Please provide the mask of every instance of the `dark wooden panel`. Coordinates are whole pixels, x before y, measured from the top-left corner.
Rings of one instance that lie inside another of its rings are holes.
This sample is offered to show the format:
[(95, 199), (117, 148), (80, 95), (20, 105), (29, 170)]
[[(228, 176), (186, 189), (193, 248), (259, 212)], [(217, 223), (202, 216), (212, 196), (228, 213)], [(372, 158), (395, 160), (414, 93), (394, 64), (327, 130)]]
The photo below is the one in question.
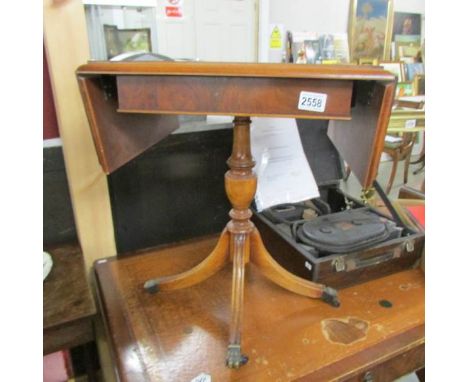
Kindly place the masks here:
[(331, 121), (329, 127), (329, 136), (364, 188), (370, 188), (373, 181), (376, 177), (384, 144), (385, 135), (390, 116), (394, 93), (394, 83), (384, 85), (380, 83), (370, 82), (356, 82), (356, 100), (355, 105), (352, 109), (352, 119), (348, 121)]
[(327, 135), (329, 120), (315, 120), (297, 119), (297, 124), (302, 143), (303, 149), (318, 186), (321, 187), (333, 185), (335, 188), (343, 177), (343, 162), (339, 153)]
[(53, 260), (53, 266), (50, 273), (43, 283), (43, 319), (44, 341), (44, 352), (54, 351), (60, 347), (64, 348), (91, 341), (92, 332), (91, 322), (96, 313), (96, 310), (87, 281), (82, 253), (80, 248), (76, 243), (46, 247), (45, 250), (50, 253)]
[[(334, 80), (267, 78), (227, 77), (208, 77), (186, 76), (181, 77), (167, 76), (118, 76), (117, 80), (119, 104), (119, 111), (143, 113), (204, 114), (213, 114), (247, 116), (283, 116), (303, 118), (349, 118), (353, 81)], [(323, 113), (306, 111), (298, 109), (299, 96), (302, 91), (313, 92), (327, 94), (326, 107)]]
[(110, 173), (138, 155), (173, 132), (179, 125), (176, 117), (159, 115), (140, 115), (117, 113), (117, 102), (115, 88), (115, 78), (104, 77), (106, 78), (79, 78), (79, 84), (100, 163), (106, 173)]
[(43, 333), (43, 354), (49, 354), (60, 350), (67, 349), (93, 341), (94, 341), (94, 333), (93, 324), (91, 319), (85, 319), (73, 322), (57, 327), (46, 329)]
[(51, 147), (43, 149), (43, 239), (44, 245), (49, 245), (77, 241), (77, 235), (67, 178), (62, 147)]
[[(230, 208), (224, 189), (224, 175), (228, 168), (225, 162), (231, 153), (232, 143), (232, 128), (171, 135), (108, 176), (108, 180), (117, 249), (119, 254), (214, 233), (221, 231), (229, 219), (228, 212)], [(339, 156), (326, 134), (328, 121), (310, 120), (298, 120), (301, 139), (310, 164), (320, 185), (336, 184), (342, 176)], [(187, 216), (196, 216), (197, 224), (193, 223)]]
[(230, 208), (224, 189), (224, 174), (228, 169), (226, 162), (232, 147), (232, 128), (219, 130), (171, 135), (140, 156), (110, 175), (108, 179), (117, 250), (119, 254), (134, 250), (187, 239), (221, 231), (229, 219), (228, 212)]

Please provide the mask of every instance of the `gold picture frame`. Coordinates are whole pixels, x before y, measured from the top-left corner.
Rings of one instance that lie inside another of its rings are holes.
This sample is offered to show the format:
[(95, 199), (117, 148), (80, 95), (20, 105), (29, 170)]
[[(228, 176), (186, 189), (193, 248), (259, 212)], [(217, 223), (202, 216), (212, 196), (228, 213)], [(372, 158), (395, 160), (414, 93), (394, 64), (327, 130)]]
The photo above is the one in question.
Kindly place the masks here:
[(395, 98), (397, 99), (401, 97), (412, 96), (416, 95), (415, 94), (414, 87), (414, 83), (412, 82), (405, 81), (403, 82), (397, 83), (395, 93)]
[(110, 59), (120, 54), (130, 52), (152, 52), (151, 32), (150, 28), (119, 29), (116, 25), (103, 25), (106, 48), (107, 58)]
[(358, 64), (361, 65), (366, 65), (377, 66), (379, 62), (379, 60), (375, 58), (374, 58), (363, 57), (358, 59)]
[(413, 83), (414, 94), (417, 95), (425, 95), (425, 74), (416, 74), (414, 78)]
[(369, 59), (374, 58), (380, 60), (390, 60), (393, 17), (393, 0), (352, 0), (350, 6), (350, 11), (348, 29), (350, 53), (350, 60), (356, 63), (363, 58)]
[(396, 59), (401, 59), (405, 57), (412, 58), (416, 58), (421, 50), (421, 46), (416, 44), (412, 42), (395, 42), (395, 47)]

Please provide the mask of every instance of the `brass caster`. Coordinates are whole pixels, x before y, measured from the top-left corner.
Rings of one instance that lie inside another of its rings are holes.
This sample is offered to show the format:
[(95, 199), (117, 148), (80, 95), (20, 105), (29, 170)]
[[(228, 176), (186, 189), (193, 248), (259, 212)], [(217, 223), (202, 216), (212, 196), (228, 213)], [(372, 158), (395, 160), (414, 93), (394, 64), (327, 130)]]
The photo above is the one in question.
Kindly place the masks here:
[(244, 355), (241, 354), (241, 352), (240, 345), (229, 345), (228, 348), (226, 360), (226, 366), (230, 368), (238, 369), (239, 368), (248, 362), (248, 357)]
[(144, 283), (144, 289), (151, 294), (155, 294), (155, 293), (159, 292), (159, 284), (158, 284), (156, 279), (151, 279), (153, 280), (149, 280)]
[(340, 302), (338, 298), (337, 291), (334, 289), (330, 287), (326, 287), (323, 291), (321, 298), (323, 301), (329, 304), (334, 307), (338, 307), (340, 306)]

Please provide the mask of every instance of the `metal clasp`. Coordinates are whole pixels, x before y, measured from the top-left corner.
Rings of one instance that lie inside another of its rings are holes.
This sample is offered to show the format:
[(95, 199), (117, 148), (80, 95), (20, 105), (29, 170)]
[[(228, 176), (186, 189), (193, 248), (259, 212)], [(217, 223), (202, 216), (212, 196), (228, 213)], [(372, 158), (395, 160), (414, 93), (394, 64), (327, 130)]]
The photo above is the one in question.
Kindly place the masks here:
[(341, 272), (346, 270), (346, 265), (344, 257), (339, 257), (335, 259), (334, 259), (332, 263), (332, 265), (334, 265), (336, 273), (337, 272)]
[(362, 189), (361, 191), (361, 195), (360, 197), (362, 201), (365, 205), (369, 205), (369, 201), (372, 199), (373, 199), (375, 192), (375, 188), (370, 188), (368, 189)]
[(405, 247), (407, 252), (413, 252), (414, 250), (414, 240), (412, 239), (405, 241)]

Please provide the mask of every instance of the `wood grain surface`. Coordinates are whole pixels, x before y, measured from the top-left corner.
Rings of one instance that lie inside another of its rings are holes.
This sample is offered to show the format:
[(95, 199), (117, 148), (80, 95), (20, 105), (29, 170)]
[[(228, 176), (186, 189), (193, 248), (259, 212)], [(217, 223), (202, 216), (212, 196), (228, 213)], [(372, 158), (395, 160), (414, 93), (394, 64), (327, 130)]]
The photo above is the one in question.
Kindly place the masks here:
[[(154, 275), (170, 275), (192, 268), (212, 250), (216, 243), (216, 238), (208, 238), (123, 259), (102, 260), (95, 265), (98, 293), (120, 380), (125, 381), (189, 381), (203, 372), (211, 375), (213, 381), (324, 381), (363, 380), (365, 373), (371, 373), (376, 381), (390, 381), (401, 375), (422, 367), (424, 363), (424, 276), (419, 269), (399, 273), (340, 291), (341, 307), (334, 308), (322, 302), (293, 294), (268, 281), (252, 265), (246, 269), (245, 282), (244, 311), (243, 350), (250, 358), (248, 364), (236, 371), (224, 366), (225, 349), (229, 333), (231, 267), (226, 267), (208, 280), (190, 288), (149, 295), (143, 291), (143, 282)], [(382, 300), (388, 301), (392, 307), (383, 307)]]
[[(266, 116), (331, 119), (350, 119), (350, 114), (352, 89), (353, 85), (352, 81), (339, 80), (280, 78), (216, 77), (194, 76), (183, 76), (175, 77), (170, 75), (162, 76), (127, 76), (117, 76), (117, 83), (119, 99), (119, 111), (136, 113), (191, 114), (203, 114), (242, 116)], [(314, 112), (298, 109), (299, 94), (304, 91), (327, 95), (325, 111), (321, 112)]]
[(43, 313), (44, 349), (45, 354), (61, 349), (83, 344), (93, 340), (92, 320), (96, 313), (96, 309), (87, 280), (84, 261), (80, 247), (76, 244), (66, 244), (47, 247), (46, 251), (50, 254), (53, 260), (53, 265), (50, 273), (43, 283)]
[(380, 67), (349, 65), (304, 65), (265, 63), (187, 62), (123, 62), (95, 61), (81, 66), (77, 70), (78, 75), (115, 74), (122, 75), (128, 74), (135, 75), (161, 75), (190, 76), (195, 75), (199, 76), (246, 77), (305, 78), (359, 80), (359, 79), (394, 82), (394, 76)]

